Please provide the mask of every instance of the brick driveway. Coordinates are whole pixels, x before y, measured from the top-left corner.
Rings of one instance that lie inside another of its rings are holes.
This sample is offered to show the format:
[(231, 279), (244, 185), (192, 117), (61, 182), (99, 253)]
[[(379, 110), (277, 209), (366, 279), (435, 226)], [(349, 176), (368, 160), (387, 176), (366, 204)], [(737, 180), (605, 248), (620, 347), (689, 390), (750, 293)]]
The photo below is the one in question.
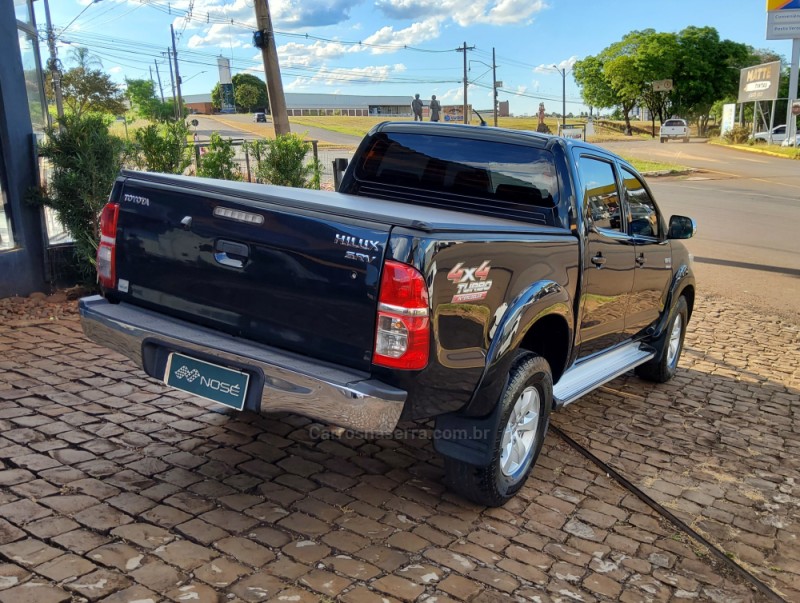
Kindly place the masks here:
[[(425, 437), (390, 440), (319, 439), (316, 425), (297, 416), (234, 414), (164, 387), (136, 370), (128, 361), (86, 341), (72, 311), (55, 320), (7, 320), (0, 327), (0, 603), (80, 601), (136, 602), (157, 601), (498, 601), (512, 599), (539, 601), (746, 601), (763, 599), (692, 541), (551, 433), (539, 463), (521, 494), (502, 509), (488, 510), (462, 501), (441, 488), (441, 464)], [(798, 324), (777, 321), (721, 301), (699, 300), (680, 374), (669, 384), (657, 387), (626, 375), (555, 416), (553, 421), (790, 600), (800, 600), (798, 433)]]

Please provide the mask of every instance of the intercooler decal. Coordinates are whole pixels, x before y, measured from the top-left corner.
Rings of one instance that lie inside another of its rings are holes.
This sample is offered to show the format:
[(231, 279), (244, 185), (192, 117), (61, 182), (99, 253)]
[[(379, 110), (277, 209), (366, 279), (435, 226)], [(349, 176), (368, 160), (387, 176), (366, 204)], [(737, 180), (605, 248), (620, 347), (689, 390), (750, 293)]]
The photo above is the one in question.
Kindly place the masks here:
[(490, 268), (490, 260), (486, 260), (479, 267), (465, 268), (463, 263), (459, 263), (448, 273), (447, 278), (457, 286), (457, 294), (452, 298), (451, 303), (460, 303), (480, 301), (486, 298), (492, 286), (492, 281), (488, 279)]

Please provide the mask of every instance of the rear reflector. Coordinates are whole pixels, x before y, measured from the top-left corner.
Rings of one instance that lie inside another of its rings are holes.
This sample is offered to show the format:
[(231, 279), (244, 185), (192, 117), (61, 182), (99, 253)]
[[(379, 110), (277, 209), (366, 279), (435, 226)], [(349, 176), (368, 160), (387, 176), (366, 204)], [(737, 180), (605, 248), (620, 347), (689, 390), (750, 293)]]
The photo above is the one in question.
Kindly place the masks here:
[(115, 263), (116, 238), (117, 224), (120, 204), (112, 203), (107, 203), (102, 211), (100, 218), (100, 242), (97, 251), (96, 263), (97, 269), (98, 281), (101, 286), (107, 288), (115, 288), (116, 284)]
[(430, 338), (429, 304), (428, 291), (424, 278), (414, 267), (388, 259), (384, 265), (380, 287), (375, 345), (373, 363), (381, 366), (409, 370), (419, 370), (427, 366), (429, 356)]

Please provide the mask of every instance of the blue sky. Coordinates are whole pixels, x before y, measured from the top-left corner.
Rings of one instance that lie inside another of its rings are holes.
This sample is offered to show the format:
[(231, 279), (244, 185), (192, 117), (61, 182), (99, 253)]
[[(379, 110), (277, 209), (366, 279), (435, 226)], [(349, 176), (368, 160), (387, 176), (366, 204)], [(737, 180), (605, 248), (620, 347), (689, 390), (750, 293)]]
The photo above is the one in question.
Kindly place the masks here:
[[(548, 112), (561, 110), (561, 75), (549, 66), (555, 64), (568, 68), (577, 59), (596, 54), (631, 30), (650, 28), (674, 33), (690, 25), (715, 27), (722, 37), (791, 56), (791, 42), (765, 40), (766, 6), (765, 0), (664, 0), (660, 2), (568, 0), (280, 0), (270, 2), (285, 91), (354, 94), (420, 95), (426, 100), (434, 93), (445, 105), (462, 103), (463, 55), (455, 49), (465, 43), (471, 47), (468, 100), (475, 108), (491, 107), (492, 49), (497, 49), (497, 79), (504, 83), (498, 99), (509, 100), (512, 114), (533, 114), (543, 101)], [(166, 95), (170, 72), (163, 54), (170, 43), (170, 23), (176, 28), (184, 95), (209, 92), (217, 79), (215, 56), (230, 57), (234, 74), (249, 70), (263, 78), (260, 54), (250, 41), (256, 20), (252, 0), (50, 0), (52, 19), (60, 40), (60, 57), (68, 67), (70, 46), (86, 46), (118, 80), (150, 77), (149, 67), (157, 60)], [(567, 112), (583, 110), (577, 86), (567, 72)], [(38, 27), (45, 26), (41, 0), (36, 2)]]

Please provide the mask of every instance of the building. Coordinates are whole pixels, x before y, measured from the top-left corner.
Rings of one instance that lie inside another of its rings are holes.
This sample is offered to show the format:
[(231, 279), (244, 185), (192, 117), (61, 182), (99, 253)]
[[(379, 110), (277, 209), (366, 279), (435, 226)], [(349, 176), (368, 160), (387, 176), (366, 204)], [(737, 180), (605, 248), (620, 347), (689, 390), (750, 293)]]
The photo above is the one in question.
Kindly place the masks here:
[[(306, 93), (291, 93), (285, 93), (288, 116), (344, 115), (349, 116), (410, 116), (412, 95), (407, 96), (370, 96)], [(199, 113), (207, 114), (212, 112), (211, 93), (194, 95), (185, 95), (183, 99), (187, 107), (192, 111)]]
[(0, 169), (0, 298), (45, 290), (47, 244), (42, 209), (26, 202), (27, 191), (37, 185), (36, 139), (43, 133), (46, 123), (46, 104), (39, 52), (36, 24), (32, 8), (32, 0), (0, 1), (0, 39), (6, 40), (3, 59), (0, 63)]

